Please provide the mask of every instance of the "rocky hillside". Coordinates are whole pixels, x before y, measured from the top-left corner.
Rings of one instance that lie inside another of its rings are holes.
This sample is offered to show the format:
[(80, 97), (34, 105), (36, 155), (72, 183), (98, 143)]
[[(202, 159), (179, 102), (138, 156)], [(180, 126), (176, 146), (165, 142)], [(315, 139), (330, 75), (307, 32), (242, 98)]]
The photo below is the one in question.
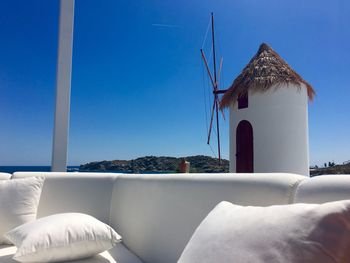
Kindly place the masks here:
[(350, 174), (350, 163), (346, 163), (348, 164), (337, 165), (330, 167), (321, 168), (313, 169), (310, 170), (310, 175), (313, 176), (328, 174)]
[(229, 172), (229, 160), (222, 160), (221, 166), (217, 158), (213, 158), (208, 156), (199, 155), (197, 156), (192, 156), (176, 158), (177, 157), (164, 157), (148, 156), (135, 159), (131, 160), (119, 160), (107, 161), (91, 162), (80, 166), (80, 171), (114, 171), (132, 173), (148, 173), (157, 172), (155, 173), (164, 172), (170, 173), (173, 172), (178, 172), (179, 163), (183, 158), (190, 163), (190, 172), (205, 173), (212, 173)]

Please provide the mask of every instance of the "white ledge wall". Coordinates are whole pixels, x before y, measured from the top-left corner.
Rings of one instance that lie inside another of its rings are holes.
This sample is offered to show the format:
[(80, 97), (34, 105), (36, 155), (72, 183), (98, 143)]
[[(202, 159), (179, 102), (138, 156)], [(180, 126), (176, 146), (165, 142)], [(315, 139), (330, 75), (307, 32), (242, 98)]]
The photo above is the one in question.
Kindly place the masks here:
[(290, 84), (287, 86), (276, 88), (272, 87), (269, 91), (262, 93), (257, 92), (249, 93), (249, 104), (248, 108), (238, 110), (237, 103), (230, 107), (230, 172), (236, 172), (236, 129), (240, 121), (245, 120), (249, 121), (253, 127), (254, 163), (254, 173), (272, 173), (276, 172), (293, 173), (309, 176), (309, 153), (308, 130), (308, 99), (306, 87), (299, 88)]

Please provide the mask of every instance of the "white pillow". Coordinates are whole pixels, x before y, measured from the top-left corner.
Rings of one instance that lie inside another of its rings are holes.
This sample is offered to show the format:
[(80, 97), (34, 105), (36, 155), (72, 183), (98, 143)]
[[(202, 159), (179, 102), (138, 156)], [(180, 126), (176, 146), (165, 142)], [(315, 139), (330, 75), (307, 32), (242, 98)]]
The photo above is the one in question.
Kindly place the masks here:
[(109, 249), (113, 247), (116, 243), (121, 241), (121, 236), (116, 233), (111, 227), (88, 215), (79, 213), (64, 213), (45, 217), (18, 227), (8, 232), (5, 236), (17, 246), (17, 251), (13, 258), (20, 262), (54, 262), (74, 260), (92, 256)]
[(0, 183), (0, 244), (8, 243), (6, 239), (4, 239), (3, 235), (10, 230), (24, 223), (32, 221), (36, 219), (37, 208), (39, 202), (43, 184), (45, 179), (41, 177), (31, 177), (29, 178), (21, 179), (1, 180)]
[(320, 262), (324, 263), (345, 262), (350, 262), (350, 201), (339, 201), (319, 205), (311, 204), (302, 204), (282, 205), (266, 207), (243, 207), (226, 202), (222, 202), (213, 209), (197, 228), (177, 263), (212, 263), (216, 262), (225, 263), (233, 262), (238, 263), (267, 263), (311, 263)]

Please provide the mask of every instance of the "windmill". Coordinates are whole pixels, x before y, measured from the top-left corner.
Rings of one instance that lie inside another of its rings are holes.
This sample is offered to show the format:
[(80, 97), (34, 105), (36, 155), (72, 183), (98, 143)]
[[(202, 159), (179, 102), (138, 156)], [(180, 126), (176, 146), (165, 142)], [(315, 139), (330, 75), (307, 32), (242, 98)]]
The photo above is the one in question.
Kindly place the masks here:
[(221, 163), (221, 154), (220, 141), (219, 118), (219, 94), (222, 94), (226, 92), (226, 90), (219, 90), (219, 83), (223, 62), (223, 58), (221, 57), (218, 71), (217, 73), (216, 56), (215, 43), (214, 20), (214, 16), (211, 12), (211, 30), (212, 46), (211, 46), (213, 62), (213, 73), (209, 66), (208, 61), (203, 50), (203, 46), (200, 50), (202, 59), (209, 77), (212, 88), (212, 92), (214, 96), (213, 104), (211, 108), (210, 121), (207, 140), (207, 144), (210, 145), (211, 135), (213, 127), (214, 116), (215, 114), (216, 124), (217, 146), (219, 163)]

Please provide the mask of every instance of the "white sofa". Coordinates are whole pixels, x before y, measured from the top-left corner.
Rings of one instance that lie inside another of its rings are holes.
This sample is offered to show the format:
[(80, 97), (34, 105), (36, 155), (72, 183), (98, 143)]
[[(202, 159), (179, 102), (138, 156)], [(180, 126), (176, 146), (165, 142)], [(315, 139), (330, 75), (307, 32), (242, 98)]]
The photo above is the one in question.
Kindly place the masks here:
[(9, 179), (11, 178), (11, 174), (7, 173), (0, 173), (0, 180), (4, 180)]
[[(306, 203), (320, 203), (337, 200), (350, 199), (350, 175), (332, 175), (309, 178), (292, 174), (168, 174), (150, 175), (86, 173), (31, 173), (17, 172), (12, 175), (12, 179), (30, 176), (46, 176), (38, 210), (38, 217), (65, 212), (79, 212), (91, 215), (104, 222), (109, 224), (123, 237), (123, 241), (114, 248), (95, 257), (75, 262), (94, 263), (175, 263), (198, 225), (211, 209), (218, 203), (224, 200), (241, 205), (249, 205), (266, 206), (275, 204)], [(16, 248), (12, 246), (1, 246), (0, 251), (0, 263), (10, 263), (14, 262), (11, 258)], [(0, 174), (0, 180), (7, 180), (11, 175)]]

